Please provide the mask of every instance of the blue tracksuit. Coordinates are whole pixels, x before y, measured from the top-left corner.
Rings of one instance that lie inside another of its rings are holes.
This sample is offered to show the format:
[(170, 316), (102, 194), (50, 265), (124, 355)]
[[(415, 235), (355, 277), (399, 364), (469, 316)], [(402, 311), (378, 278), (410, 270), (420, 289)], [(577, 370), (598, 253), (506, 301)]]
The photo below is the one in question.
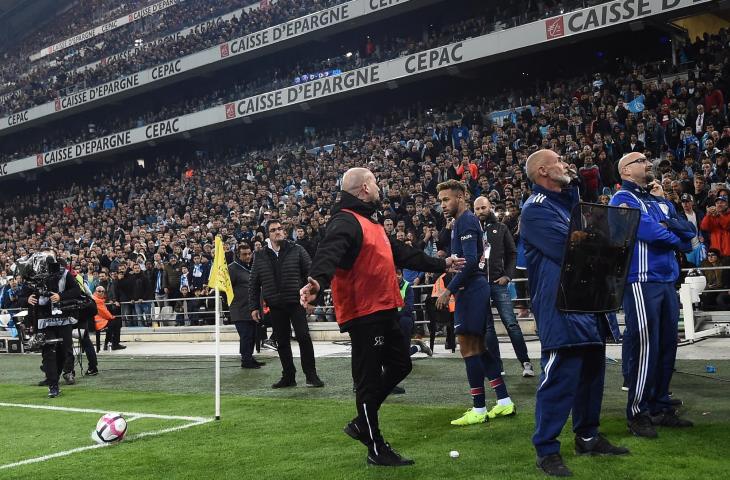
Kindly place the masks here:
[(637, 240), (633, 255), (623, 302), (626, 326), (623, 337), (623, 356), (625, 379), (629, 387), (627, 418), (631, 420), (638, 415), (659, 413), (663, 410), (670, 408), (668, 393), (676, 356), (679, 309), (679, 304), (674, 285), (680, 271), (675, 256), (675, 250), (686, 251), (691, 250), (691, 239), (697, 234), (690, 222), (679, 219), (671, 203), (653, 196), (634, 183), (624, 180), (621, 188), (611, 200), (611, 205), (637, 208), (642, 212), (637, 234)]
[(485, 299), (490, 297), (490, 286), (485, 275), (478, 266), (479, 260), (483, 254), (482, 231), (481, 224), (477, 216), (471, 211), (467, 210), (455, 220), (451, 236), (451, 254), (465, 259), (465, 264), (463, 269), (455, 275), (447, 287), (455, 296), (454, 330), (456, 334), (468, 334), (480, 336), (485, 335), (487, 317), (490, 313), (485, 306)]
[(524, 242), (531, 298), (542, 347), (542, 372), (536, 398), (536, 429), (532, 440), (539, 457), (560, 452), (560, 443), (557, 439), (572, 410), (574, 432), (584, 438), (597, 436), (602, 401), (605, 369), (605, 337), (609, 333), (605, 315), (563, 313), (556, 309), (561, 266), (569, 230), (571, 209), (579, 202), (578, 189), (571, 187), (559, 192), (553, 192), (536, 185), (532, 194), (523, 207), (520, 223), (521, 238)]

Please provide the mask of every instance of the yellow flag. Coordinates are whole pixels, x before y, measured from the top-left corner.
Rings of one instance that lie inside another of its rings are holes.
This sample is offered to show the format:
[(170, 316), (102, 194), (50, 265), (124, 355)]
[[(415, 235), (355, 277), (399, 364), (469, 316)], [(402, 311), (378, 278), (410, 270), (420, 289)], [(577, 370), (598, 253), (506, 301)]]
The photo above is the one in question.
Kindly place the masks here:
[(220, 236), (216, 236), (215, 241), (215, 255), (208, 283), (209, 288), (217, 288), (226, 293), (228, 304), (232, 303), (234, 296), (234, 294), (225, 257), (224, 245)]

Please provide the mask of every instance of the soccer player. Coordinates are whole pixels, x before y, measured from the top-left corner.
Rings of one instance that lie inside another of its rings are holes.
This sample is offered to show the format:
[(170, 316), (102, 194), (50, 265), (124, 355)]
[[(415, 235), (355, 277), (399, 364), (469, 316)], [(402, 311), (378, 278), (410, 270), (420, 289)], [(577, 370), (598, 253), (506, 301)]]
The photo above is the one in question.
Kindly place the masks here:
[[(444, 214), (454, 219), (451, 237), (451, 254), (465, 259), (465, 265), (462, 271), (456, 274), (437, 300), (437, 308), (443, 308), (448, 305), (450, 294), (454, 294), (456, 299), (454, 328), (465, 364), (474, 407), (450, 424), (459, 426), (483, 423), (489, 418), (514, 415), (516, 410), (501, 376), (499, 362), (485, 349), (484, 342), (488, 312), (485, 300), (490, 297), (490, 286), (484, 273), (478, 265), (484, 254), (482, 239), (483, 234), (479, 220), (475, 214), (469, 210), (466, 201), (466, 186), (455, 180), (450, 180), (437, 185), (438, 195)], [(498, 403), (488, 412), (486, 406), (484, 382), (485, 377), (489, 379), (489, 384), (496, 394)]]

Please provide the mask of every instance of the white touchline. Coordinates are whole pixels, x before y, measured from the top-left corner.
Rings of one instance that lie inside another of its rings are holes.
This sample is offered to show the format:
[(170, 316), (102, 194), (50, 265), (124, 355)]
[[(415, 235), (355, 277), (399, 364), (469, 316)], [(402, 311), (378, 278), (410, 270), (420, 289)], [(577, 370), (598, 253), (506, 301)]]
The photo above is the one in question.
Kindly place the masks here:
[[(159, 435), (185, 429), (196, 426), (202, 425), (213, 421), (213, 418), (197, 417), (172, 416), (139, 413), (119, 412), (123, 415), (131, 417), (127, 421), (133, 421), (142, 418), (150, 418), (170, 420), (182, 420), (190, 422), (185, 424), (168, 428), (138, 434), (130, 436), (128, 440), (135, 440), (141, 438)], [(44, 462), (56, 458), (63, 457), (89, 450), (111, 446), (112, 444), (95, 444), (24, 460), (4, 465), (0, 465), (0, 470), (7, 469), (30, 464)], [(81, 413), (109, 413), (105, 410), (85, 409), (65, 407), (36, 405), (16, 404), (0, 402), (0, 407), (11, 407), (37, 409)]]
[[(62, 411), (80, 413), (97, 413), (104, 414), (114, 410), (113, 409), (103, 410), (66, 407), (29, 404), (17, 404), (0, 402), (0, 407), (7, 407), (24, 408), (45, 410)], [(179, 416), (140, 413), (136, 412), (118, 412), (125, 416), (132, 417), (139, 417), (160, 419), (169, 420), (182, 420), (194, 422), (204, 422), (210, 419), (203, 417)]]

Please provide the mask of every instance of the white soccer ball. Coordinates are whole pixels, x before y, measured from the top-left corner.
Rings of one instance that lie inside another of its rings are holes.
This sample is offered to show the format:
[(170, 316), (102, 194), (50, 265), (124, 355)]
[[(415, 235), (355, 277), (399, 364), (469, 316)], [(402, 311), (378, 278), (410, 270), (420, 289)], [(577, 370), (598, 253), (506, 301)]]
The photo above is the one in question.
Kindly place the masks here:
[(459, 458), (460, 455), (458, 451), (454, 450), (450, 451), (450, 457), (454, 459)]
[(92, 437), (97, 443), (102, 444), (116, 443), (122, 441), (127, 431), (127, 423), (121, 413), (108, 413), (100, 418), (92, 435)]

